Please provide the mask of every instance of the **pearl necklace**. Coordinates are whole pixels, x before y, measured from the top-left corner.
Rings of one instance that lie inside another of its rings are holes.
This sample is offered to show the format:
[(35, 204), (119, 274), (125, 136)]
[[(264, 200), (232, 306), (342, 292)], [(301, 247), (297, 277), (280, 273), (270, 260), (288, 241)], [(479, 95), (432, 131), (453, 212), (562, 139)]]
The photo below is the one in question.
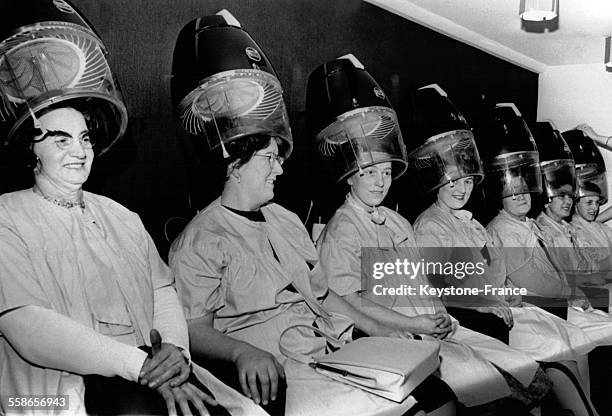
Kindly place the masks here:
[(44, 199), (58, 206), (69, 209), (76, 207), (79, 207), (84, 210), (85, 208), (85, 203), (83, 200), (77, 201), (69, 201), (61, 199), (57, 199), (46, 195), (41, 192), (37, 187), (33, 188), (34, 193), (38, 195)]

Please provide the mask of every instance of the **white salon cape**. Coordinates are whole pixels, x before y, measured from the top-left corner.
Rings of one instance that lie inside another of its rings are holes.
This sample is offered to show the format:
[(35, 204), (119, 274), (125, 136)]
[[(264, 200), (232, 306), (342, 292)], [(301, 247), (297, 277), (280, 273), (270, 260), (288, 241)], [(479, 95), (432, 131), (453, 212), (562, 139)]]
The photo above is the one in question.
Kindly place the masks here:
[(581, 248), (582, 253), (589, 262), (591, 271), (600, 272), (608, 272), (607, 278), (611, 278), (610, 272), (612, 271), (612, 229), (606, 225), (595, 221), (587, 221), (576, 213), (573, 216), (570, 224), (574, 227), (577, 245)]
[(591, 268), (591, 264), (577, 244), (576, 237), (576, 230), (574, 226), (562, 219), (560, 222), (556, 222), (549, 216), (545, 212), (541, 212), (535, 220), (542, 234), (544, 243), (548, 249), (549, 254), (556, 267), (563, 272), (568, 272), (572, 273), (580, 271), (588, 273), (593, 271)]
[[(612, 279), (612, 230), (607, 225), (594, 221), (587, 221), (576, 212), (573, 216), (570, 224), (574, 227), (576, 239), (576, 244), (580, 249), (581, 253), (588, 263), (588, 270), (597, 273), (601, 273), (606, 280)], [(612, 311), (612, 284), (608, 283), (602, 286), (608, 289), (609, 295), (608, 309)]]
[[(551, 261), (549, 267), (555, 270), (567, 270), (573, 272), (580, 271), (593, 272), (593, 265), (585, 254), (585, 250), (579, 250), (577, 231), (575, 226), (563, 220), (556, 222), (544, 212), (537, 217), (536, 221), (544, 237), (544, 241), (551, 254)], [(596, 345), (612, 345), (612, 316), (601, 311), (590, 309), (585, 311), (577, 307), (569, 307), (567, 320), (582, 329)]]
[[(381, 248), (380, 258), (392, 262), (408, 255), (408, 260), (416, 263), (422, 259), (410, 223), (396, 212), (381, 206), (374, 218), (354, 201), (349, 194), (346, 202), (338, 209), (326, 226), (317, 243), (321, 263), (331, 289), (342, 296), (362, 291), (361, 274), (361, 247)], [(517, 361), (522, 363), (526, 371), (514, 373), (528, 385), (537, 366), (529, 357), (514, 350), (497, 340), (459, 326), (446, 340), (440, 341), (441, 347), (440, 353), (441, 359), (440, 376), (453, 390), (462, 404), (468, 407), (490, 402), (510, 395), (510, 390), (503, 376), (487, 359), (492, 349), (497, 351), (491, 358), (503, 356), (504, 361), (498, 361), (499, 366), (508, 364), (508, 357), (515, 356)], [(408, 282), (400, 276), (386, 276), (378, 282), (387, 287), (398, 287), (407, 283), (418, 290), (414, 296), (375, 296), (371, 293), (363, 293), (368, 299), (409, 316), (447, 311), (437, 296), (419, 296), (418, 291), (420, 286), (430, 285), (424, 273), (419, 273)], [(475, 342), (473, 347), (470, 342), (472, 336)]]
[[(417, 242), (421, 247), (470, 247), (475, 249), (471, 253), (479, 253), (486, 252), (490, 259), (485, 259), (484, 255), (480, 257), (481, 262), (485, 260), (488, 264), (479, 279), (467, 278), (462, 280), (473, 280), (478, 286), (486, 283), (502, 288), (506, 286), (506, 269), (500, 247), (496, 246), (486, 229), (465, 210), (453, 210), (447, 212), (434, 203), (417, 218), (414, 225)], [(575, 360), (579, 353), (574, 348), (568, 326), (565, 321), (554, 315), (532, 305), (526, 305), (522, 307), (512, 307), (514, 325), (510, 331), (509, 338), (510, 346), (527, 354), (535, 360), (542, 361)], [(504, 298), (500, 296), (498, 301), (505, 302)]]
[(570, 296), (572, 291), (564, 274), (557, 272), (550, 267), (549, 254), (544, 248), (545, 238), (536, 222), (531, 217), (521, 222), (502, 209), (499, 214), (491, 220), (487, 226), (487, 230), (495, 241), (500, 241), (504, 248), (504, 255), (508, 278), (514, 286), (526, 289), (529, 295), (548, 297), (566, 298)]
[[(572, 291), (563, 273), (559, 273), (552, 267), (549, 252), (542, 246), (546, 244), (547, 239), (536, 222), (528, 217), (524, 222), (514, 218), (502, 209), (499, 214), (488, 224), (487, 229), (496, 240), (501, 242), (504, 247), (508, 278), (514, 286), (527, 288), (529, 294), (537, 296), (567, 298), (571, 295)], [(577, 355), (585, 355), (598, 345), (586, 333), (577, 326), (568, 321), (567, 329), (571, 337), (572, 346)]]
[[(154, 323), (153, 304), (156, 290), (168, 287), (173, 283), (172, 274), (159, 256), (154, 244), (137, 215), (106, 197), (84, 192), (85, 210), (78, 207), (68, 208), (55, 205), (28, 189), (0, 196), (0, 313), (30, 305), (50, 309), (115, 340), (135, 347), (149, 343), (149, 332)], [(69, 410), (55, 413), (64, 414), (84, 414), (84, 384), (81, 375), (37, 366), (25, 361), (0, 333), (0, 414), (11, 413), (6, 400), (17, 395), (69, 395)], [(204, 369), (194, 365), (194, 372), (200, 380), (233, 415), (262, 414), (260, 408), (217, 380)], [(188, 350), (188, 337), (183, 320), (175, 326), (184, 328), (184, 333), (161, 333), (162, 341), (173, 343)], [(136, 365), (135, 374), (137, 375), (142, 362), (127, 364)], [(35, 416), (42, 413), (31, 411)]]
[[(298, 324), (312, 325), (317, 316), (307, 303), (324, 297), (328, 291), (327, 280), (323, 274), (315, 247), (302, 223), (296, 215), (276, 204), (270, 204), (260, 208), (266, 221), (253, 221), (222, 206), (218, 198), (196, 216), (172, 245), (170, 252), (170, 265), (175, 273), (177, 288), (188, 321), (214, 312), (214, 327), (225, 335), (241, 340), (271, 353), (284, 366), (287, 378), (286, 415), (374, 415), (401, 414), (414, 405), (415, 401), (411, 396), (399, 404), (325, 377), (306, 365), (287, 358), (279, 352), (279, 341), (281, 333), (290, 326)], [(325, 341), (308, 330), (290, 330), (283, 339), (283, 345), (290, 351), (307, 355), (320, 355), (325, 353)], [(338, 331), (349, 321), (345, 318), (336, 322)]]

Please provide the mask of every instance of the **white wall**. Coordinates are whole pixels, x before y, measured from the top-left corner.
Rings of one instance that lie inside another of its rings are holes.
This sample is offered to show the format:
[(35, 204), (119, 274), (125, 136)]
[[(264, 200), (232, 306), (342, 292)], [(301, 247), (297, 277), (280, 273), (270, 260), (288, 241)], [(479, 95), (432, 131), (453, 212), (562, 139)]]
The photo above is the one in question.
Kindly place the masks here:
[[(612, 137), (612, 73), (605, 71), (603, 62), (600, 64), (551, 66), (539, 75), (538, 108), (537, 115), (538, 121), (551, 120), (561, 132), (570, 129), (581, 123), (588, 123), (600, 134)], [(600, 147), (605, 161), (608, 174), (608, 195), (612, 197), (612, 151)], [(610, 201), (606, 206), (611, 205)]]

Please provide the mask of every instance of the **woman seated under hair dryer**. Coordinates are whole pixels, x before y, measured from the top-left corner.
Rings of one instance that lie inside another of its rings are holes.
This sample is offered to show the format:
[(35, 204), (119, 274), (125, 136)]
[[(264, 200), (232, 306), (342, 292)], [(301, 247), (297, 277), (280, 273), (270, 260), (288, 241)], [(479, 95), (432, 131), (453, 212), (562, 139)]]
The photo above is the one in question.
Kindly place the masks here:
[[(412, 396), (398, 403), (325, 377), (309, 366), (287, 358), (285, 352), (316, 356), (326, 354), (326, 340), (310, 330), (289, 328), (295, 325), (315, 325), (322, 330), (332, 331), (335, 337), (350, 338), (353, 325), (369, 335), (404, 336), (402, 332), (373, 320), (358, 311), (329, 288), (314, 246), (304, 226), (296, 215), (273, 202), (276, 181), (283, 172), (283, 162), (291, 153), (293, 142), (280, 84), (269, 62), (257, 44), (227, 15), (205, 16), (187, 26), (181, 34), (197, 44), (195, 48), (176, 43), (175, 56), (197, 50), (200, 61), (186, 67), (175, 67), (175, 80), (196, 70), (201, 72), (174, 85), (174, 92), (185, 98), (177, 105), (184, 122), (189, 112), (194, 111), (194, 124), (185, 123), (184, 127), (200, 128), (210, 145), (222, 151), (226, 178), (221, 195), (197, 215), (174, 242), (170, 252), (170, 264), (176, 275), (178, 289), (186, 312), (194, 357), (219, 360), (229, 363), (222, 370), (228, 374), (235, 374), (242, 391), (273, 414), (351, 415), (401, 414), (409, 409), (416, 412)], [(440, 415), (454, 415), (452, 395), (438, 401)], [(210, 73), (209, 57), (219, 53), (227, 57)], [(285, 403), (280, 401), (285, 379), (287, 386)]]
[[(583, 123), (575, 127), (575, 130), (579, 130), (583, 132), (586, 136), (593, 140), (598, 146), (612, 151), (612, 136), (608, 136), (597, 133), (588, 123)], [(605, 223), (611, 219), (612, 219), (612, 207), (608, 206), (607, 208), (602, 211), (600, 211), (596, 219), (598, 222)], [(608, 192), (601, 190), (604, 192)]]

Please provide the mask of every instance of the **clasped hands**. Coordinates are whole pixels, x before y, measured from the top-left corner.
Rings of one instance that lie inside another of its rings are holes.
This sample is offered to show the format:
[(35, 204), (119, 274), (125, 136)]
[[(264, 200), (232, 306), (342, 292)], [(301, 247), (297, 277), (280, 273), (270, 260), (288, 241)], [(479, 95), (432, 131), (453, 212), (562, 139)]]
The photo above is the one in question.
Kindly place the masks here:
[(203, 401), (213, 406), (218, 404), (214, 398), (205, 393), (188, 381), (191, 371), (190, 366), (180, 349), (173, 344), (163, 343), (158, 330), (152, 329), (150, 333), (152, 348), (152, 355), (146, 359), (141, 369), (138, 382), (142, 385), (157, 390), (165, 400), (169, 415), (173, 416), (177, 414), (177, 403), (183, 415), (191, 414), (189, 403), (193, 404), (201, 416), (209, 415)]
[(400, 327), (394, 327), (390, 325), (379, 325), (376, 329), (377, 332), (369, 335), (376, 336), (406, 338), (412, 338), (414, 334), (431, 336), (437, 339), (444, 339), (452, 332), (453, 328), (450, 316), (442, 311), (434, 314), (422, 314), (417, 316), (407, 317), (406, 323)]

